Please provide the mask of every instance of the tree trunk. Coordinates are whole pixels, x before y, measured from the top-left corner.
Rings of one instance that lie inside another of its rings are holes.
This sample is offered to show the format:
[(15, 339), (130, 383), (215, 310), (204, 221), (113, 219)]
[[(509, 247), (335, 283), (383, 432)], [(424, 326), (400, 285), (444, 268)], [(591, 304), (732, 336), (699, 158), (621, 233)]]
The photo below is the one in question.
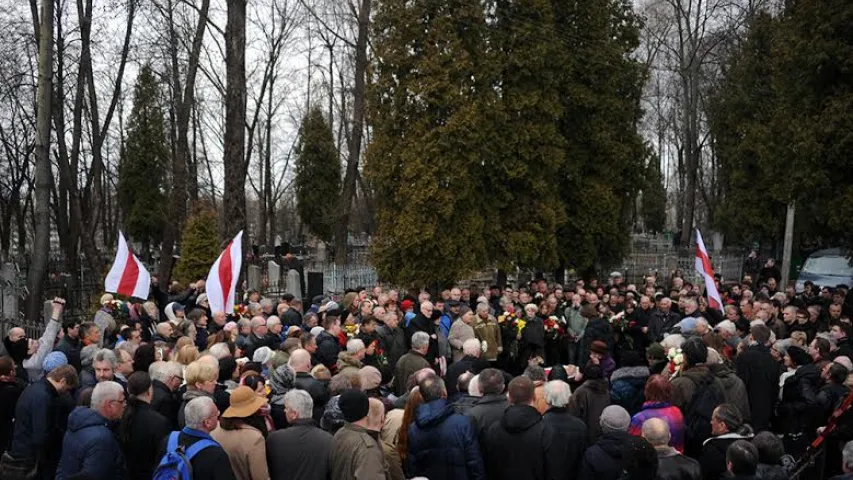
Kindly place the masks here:
[[(246, 0), (227, 0), (227, 20), (225, 32), (226, 68), (225, 126), (224, 145), (224, 162), (225, 184), (223, 207), (224, 215), (222, 238), (227, 240), (246, 227), (245, 185), (247, 166), (245, 162), (246, 94), (245, 54), (246, 40)], [(248, 244), (248, 235), (243, 235), (244, 247)]]
[(27, 279), (29, 294), (27, 300), (26, 319), (36, 320), (41, 318), (43, 292), (47, 268), (48, 254), (50, 247), (50, 193), (52, 182), (52, 173), (50, 156), (52, 83), (53, 71), (53, 0), (43, 0), (39, 38), (39, 69), (37, 103), (37, 121), (35, 188), (35, 231), (34, 252)]
[(275, 83), (275, 76), (273, 75), (270, 80), (267, 101), (266, 135), (265, 139), (264, 174), (265, 183), (264, 188), (264, 200), (265, 218), (270, 223), (266, 231), (267, 235), (261, 238), (269, 248), (274, 246), (274, 240), (276, 232), (274, 231), (275, 219), (274, 199), (272, 183), (272, 163), (271, 146), (273, 107), (273, 94)]
[(194, 89), (200, 54), (207, 22), (210, 0), (203, 0), (199, 13), (186, 70), (186, 79), (182, 89), (180, 79), (180, 69), (178, 61), (178, 40), (172, 13), (173, 4), (169, 3), (168, 17), (170, 32), (170, 48), (173, 103), (175, 111), (176, 131), (175, 153), (172, 164), (172, 184), (170, 210), (170, 219), (165, 225), (160, 257), (159, 281), (161, 285), (167, 285), (171, 273), (174, 247), (187, 215), (187, 188), (186, 181), (189, 152), (188, 131), (191, 112), (194, 104)]
[(347, 264), (347, 243), (349, 218), (355, 194), (359, 160), (361, 151), (364, 126), (366, 86), (366, 76), (368, 64), (367, 53), (370, 13), (372, 0), (361, 0), (361, 6), (358, 16), (358, 32), (355, 53), (355, 82), (353, 90), (353, 109), (352, 126), (349, 145), (346, 172), (344, 177), (338, 221), (335, 230), (335, 263), (341, 265)]

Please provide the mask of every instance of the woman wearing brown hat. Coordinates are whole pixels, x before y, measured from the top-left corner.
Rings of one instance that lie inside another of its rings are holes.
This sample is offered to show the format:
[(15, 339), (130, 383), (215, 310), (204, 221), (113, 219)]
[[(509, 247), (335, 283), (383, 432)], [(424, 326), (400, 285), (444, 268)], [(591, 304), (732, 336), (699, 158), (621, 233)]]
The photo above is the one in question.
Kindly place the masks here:
[(233, 391), (230, 397), (230, 406), (221, 416), (219, 427), (210, 434), (221, 445), (228, 455), (231, 465), (238, 480), (269, 480), (266, 455), (265, 440), (268, 433), (261, 409), (266, 405), (266, 399), (259, 396), (248, 386), (240, 386)]

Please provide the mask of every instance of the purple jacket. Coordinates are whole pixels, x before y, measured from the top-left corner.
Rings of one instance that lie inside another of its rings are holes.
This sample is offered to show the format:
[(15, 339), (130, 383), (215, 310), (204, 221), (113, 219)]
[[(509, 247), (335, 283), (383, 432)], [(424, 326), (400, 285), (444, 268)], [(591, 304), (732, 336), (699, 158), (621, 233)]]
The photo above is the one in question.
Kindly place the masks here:
[(684, 419), (681, 410), (667, 402), (645, 402), (642, 407), (642, 410), (633, 416), (629, 430), (630, 434), (636, 436), (642, 436), (642, 426), (645, 421), (652, 418), (659, 418), (665, 421), (669, 426), (671, 437), (669, 445), (682, 453), (684, 449)]

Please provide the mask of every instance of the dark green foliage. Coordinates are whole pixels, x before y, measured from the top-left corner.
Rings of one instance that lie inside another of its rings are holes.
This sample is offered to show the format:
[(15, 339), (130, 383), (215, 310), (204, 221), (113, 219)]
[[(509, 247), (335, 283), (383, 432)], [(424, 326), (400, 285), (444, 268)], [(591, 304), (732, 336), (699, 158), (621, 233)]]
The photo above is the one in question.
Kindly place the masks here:
[(213, 209), (207, 208), (198, 208), (187, 220), (181, 239), (181, 255), (175, 267), (173, 278), (185, 285), (200, 279), (206, 279), (211, 267), (220, 253), (220, 246), (218, 230), (217, 215)]
[(376, 6), (370, 118), (374, 139), (368, 150), (366, 168), (375, 191), (378, 227), (373, 246), (373, 260), (383, 278), (396, 283), (417, 286), (443, 284), (459, 279), (472, 270), (490, 266), (552, 268), (561, 264), (588, 269), (601, 257), (620, 258), (627, 240), (630, 208), (644, 182), (646, 149), (637, 131), (644, 68), (629, 57), (638, 43), (638, 24), (628, 1), (612, 0), (603, 2), (540, 0), (448, 0), (380, 0)]
[(558, 120), (563, 114), (559, 88), (561, 72), (567, 67), (568, 54), (559, 44), (550, 0), (492, 0), (489, 10), (494, 15), (489, 24), (489, 56), (498, 70), (497, 79), (499, 102), (489, 114), (495, 118), (495, 141), (490, 145), (493, 149), (485, 164), (490, 194), (490, 209), (496, 217), (488, 223), (489, 259), (506, 269), (515, 267), (552, 269), (559, 264), (557, 227), (566, 221), (563, 204), (555, 181), (566, 160), (565, 144), (559, 130)]
[(485, 50), (485, 21), (483, 11), (477, 0), (422, 1), (383, 0), (377, 2), (373, 43), (375, 52), (369, 114), (375, 135), (366, 159), (366, 169), (375, 188), (378, 227), (372, 248), (373, 261), (382, 277), (403, 285), (423, 286), (449, 283), (486, 263), (485, 214), (491, 194), (483, 181), (482, 167), (493, 132), (485, 115), (495, 101)]
[(716, 93), (711, 125), (718, 148), (725, 196), (719, 211), (720, 227), (731, 239), (743, 242), (780, 239), (784, 227), (785, 207), (789, 201), (797, 201), (796, 230), (807, 239), (820, 239), (826, 242), (852, 245), (853, 185), (853, 98), (853, 3), (841, 0), (802, 0), (790, 3), (779, 18), (758, 15), (751, 24), (748, 37), (731, 59), (724, 84)]
[(330, 126), (326, 121), (320, 108), (314, 106), (303, 120), (296, 149), (296, 169), (295, 186), (300, 219), (316, 237), (325, 242), (331, 242), (336, 208), (338, 207), (341, 188), (341, 172), (339, 154), (335, 145), (333, 133)]
[(655, 233), (664, 231), (666, 222), (666, 203), (667, 199), (664, 181), (660, 166), (660, 161), (657, 156), (653, 156), (649, 159), (646, 171), (641, 200), (641, 211), (646, 230)]
[(585, 270), (597, 263), (619, 262), (624, 254), (630, 231), (630, 211), (638, 191), (642, 185), (647, 151), (637, 127), (642, 114), (640, 100), (646, 73), (644, 65), (632, 59), (631, 54), (639, 44), (640, 21), (634, 13), (630, 0), (551, 0), (560, 34), (560, 47), (571, 54), (571, 60), (563, 70), (560, 86), (564, 114), (560, 122), (560, 130), (566, 142), (567, 158), (560, 174), (558, 188), (567, 212), (567, 221), (559, 228), (558, 237), (562, 264)]
[(141, 70), (135, 87), (133, 107), (128, 122), (127, 135), (124, 141), (119, 165), (118, 198), (124, 218), (124, 228), (130, 238), (147, 246), (159, 243), (162, 235), (166, 209), (165, 174), (169, 160), (169, 149), (167, 141), (160, 88), (150, 66), (146, 65)]

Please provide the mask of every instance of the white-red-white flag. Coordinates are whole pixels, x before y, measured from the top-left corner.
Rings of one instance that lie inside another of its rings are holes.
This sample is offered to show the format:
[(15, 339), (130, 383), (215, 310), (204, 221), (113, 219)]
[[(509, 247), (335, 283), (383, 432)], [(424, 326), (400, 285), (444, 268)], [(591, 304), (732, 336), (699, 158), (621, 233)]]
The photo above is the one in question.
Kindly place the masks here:
[(144, 300), (148, 298), (151, 280), (150, 275), (146, 268), (130, 250), (123, 234), (119, 231), (118, 246), (115, 260), (105, 280), (105, 292), (116, 293), (129, 297), (134, 297)]
[(697, 272), (703, 276), (707, 293), (709, 306), (718, 310), (722, 310), (722, 302), (715, 283), (714, 274), (710, 259), (702, 239), (701, 234), (697, 228), (696, 233), (696, 252), (695, 267)]
[(206, 291), (212, 314), (220, 311), (229, 314), (233, 313), (236, 287), (241, 269), (242, 257), (241, 247), (243, 231), (240, 231), (220, 255), (210, 270), (206, 283)]

